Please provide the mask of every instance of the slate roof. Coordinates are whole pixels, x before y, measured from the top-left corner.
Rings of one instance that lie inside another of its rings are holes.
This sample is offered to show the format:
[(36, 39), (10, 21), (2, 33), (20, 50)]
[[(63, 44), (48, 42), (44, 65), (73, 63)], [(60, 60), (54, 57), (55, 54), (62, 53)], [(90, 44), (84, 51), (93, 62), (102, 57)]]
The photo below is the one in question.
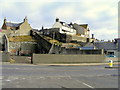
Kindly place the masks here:
[(79, 24), (81, 25), (74, 23), (73, 25), (72, 22), (69, 24), (65, 23), (67, 22), (59, 21), (59, 23), (63, 26), (67, 27), (68, 28), (75, 29), (79, 35), (80, 32), (80, 34), (84, 34), (84, 30), (87, 29), (88, 25), (89, 24)]
[(82, 29), (86, 29), (85, 28), (75, 23), (73, 25), (74, 28), (75, 26)]
[(94, 44), (89, 42), (88, 43), (84, 43), (84, 46), (82, 47), (78, 47), (76, 48), (80, 48), (84, 50), (94, 50), (92, 49), (96, 48)]
[(78, 33), (84, 34), (84, 29), (86, 29), (88, 25), (89, 24), (83, 24), (79, 25), (75, 23), (73, 25), (72, 23), (68, 24), (62, 21), (60, 21), (61, 25), (65, 26), (66, 27), (71, 28), (77, 30)]
[(23, 23), (16, 23), (6, 22), (6, 26), (15, 27), (17, 27), (21, 25)]
[(93, 47), (76, 47), (81, 49), (84, 50), (93, 50), (95, 48)]
[(82, 33), (80, 34), (84, 34), (84, 30), (85, 28), (81, 26), (77, 25), (79, 24), (74, 23), (73, 26), (73, 28), (77, 30), (77, 32)]
[(84, 42), (80, 42), (77, 44), (79, 44), (83, 47), (88, 43)]
[(117, 40), (117, 43), (120, 43), (120, 38), (116, 38), (115, 40)]
[(94, 44), (89, 42), (90, 43), (88, 43), (83, 47), (89, 47), (94, 48), (96, 46)]
[[(61, 24), (66, 27), (74, 29), (72, 24), (67, 24), (67, 23), (60, 21)], [(72, 28), (71, 26), (72, 25)]]
[(98, 49), (111, 50), (116, 50), (117, 48), (115, 43), (113, 42), (95, 42), (94, 44)]

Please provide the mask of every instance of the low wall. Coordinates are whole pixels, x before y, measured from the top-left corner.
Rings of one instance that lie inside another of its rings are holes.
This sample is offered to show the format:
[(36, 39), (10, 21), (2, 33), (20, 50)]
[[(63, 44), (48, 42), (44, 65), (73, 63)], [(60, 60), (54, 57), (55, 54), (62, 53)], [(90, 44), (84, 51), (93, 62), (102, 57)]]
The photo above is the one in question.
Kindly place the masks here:
[(23, 56), (10, 56), (11, 59), (15, 60), (15, 63), (21, 63), (30, 64), (31, 62), (31, 57)]
[(108, 62), (111, 60), (114, 62), (120, 62), (120, 58), (118, 57), (107, 57), (106, 56), (105, 61)]
[(65, 64), (70, 63), (100, 63), (105, 61), (105, 56), (103, 55), (64, 55), (58, 54), (60, 55), (54, 54), (33, 54), (32, 60), (33, 64), (48, 64), (59, 63), (57, 64), (62, 63), (67, 63)]
[(1, 52), (2, 56), (2, 62), (8, 62), (10, 60), (10, 56), (9, 52)]

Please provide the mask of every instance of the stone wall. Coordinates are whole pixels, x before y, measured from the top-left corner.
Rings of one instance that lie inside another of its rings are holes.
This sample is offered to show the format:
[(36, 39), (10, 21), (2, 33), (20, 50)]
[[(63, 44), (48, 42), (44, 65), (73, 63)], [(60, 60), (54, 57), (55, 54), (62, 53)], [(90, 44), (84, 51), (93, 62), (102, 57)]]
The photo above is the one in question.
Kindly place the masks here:
[(57, 54), (59, 55), (55, 54), (33, 54), (32, 60), (33, 64), (56, 64), (54, 63), (58, 64), (62, 64), (61, 63), (65, 64), (74, 63), (74, 64), (77, 63), (75, 64), (82, 63), (101, 63), (105, 61), (105, 56), (103, 55), (63, 55)]
[(61, 48), (60, 53), (61, 54), (103, 54), (104, 51), (102, 49), (98, 49), (86, 50), (81, 50), (78, 48)]
[(64, 33), (59, 33), (59, 28), (51, 28), (49, 29), (44, 29), (40, 31), (40, 34), (51, 37), (52, 39), (53, 37), (53, 32), (54, 34), (54, 39), (58, 40), (58, 41), (66, 43), (64, 42), (70, 42), (72, 40), (72, 36), (71, 35), (67, 35)]
[(35, 36), (34, 34), (34, 37), (37, 41), (38, 49), (38, 53), (49, 53), (50, 47), (51, 49), (52, 44), (46, 40), (40, 35), (36, 34)]
[[(65, 42), (78, 41), (78, 42), (87, 42), (87, 38), (86, 37), (78, 36), (78, 35), (68, 35), (64, 33), (59, 33), (59, 28), (50, 28), (50, 29), (44, 29), (40, 31), (40, 34), (45, 35), (45, 36), (49, 36), (50, 37), (53, 38), (53, 33), (55, 32), (55, 35), (54, 35), (55, 37), (54, 37), (57, 40), (61, 42), (67, 43)], [(89, 39), (90, 39), (90, 38)], [(89, 40), (90, 41), (90, 40)]]
[(25, 55), (25, 54), (27, 55), (31, 55), (33, 52), (34, 54), (37, 48), (37, 43), (33, 42), (10, 42), (9, 45), (9, 50), (11, 55)]

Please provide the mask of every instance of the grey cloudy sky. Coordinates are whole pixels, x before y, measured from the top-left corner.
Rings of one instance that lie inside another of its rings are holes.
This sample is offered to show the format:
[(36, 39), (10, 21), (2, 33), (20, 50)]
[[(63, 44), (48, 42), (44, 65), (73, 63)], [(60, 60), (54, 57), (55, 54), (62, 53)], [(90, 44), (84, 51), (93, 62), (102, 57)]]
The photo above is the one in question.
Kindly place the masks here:
[(65, 23), (75, 22), (79, 24), (89, 24), (89, 27), (91, 31), (91, 33), (95, 34), (95, 37), (99, 39), (105, 39), (105, 40), (109, 39), (113, 39), (118, 37), (118, 2), (119, 0), (78, 0), (37, 0), (8, 0), (1, 0), (0, 3), (0, 14), (1, 12), (0, 19), (0, 26), (2, 26), (4, 17), (6, 17), (8, 21), (15, 22), (22, 22), (23, 18), (26, 16), (27, 16), (30, 24), (33, 28), (37, 29), (41, 29), (41, 27), (42, 25), (47, 28), (48, 27), (52, 27), (53, 23), (54, 25), (55, 19), (56, 17), (60, 18), (60, 20), (67, 22)]

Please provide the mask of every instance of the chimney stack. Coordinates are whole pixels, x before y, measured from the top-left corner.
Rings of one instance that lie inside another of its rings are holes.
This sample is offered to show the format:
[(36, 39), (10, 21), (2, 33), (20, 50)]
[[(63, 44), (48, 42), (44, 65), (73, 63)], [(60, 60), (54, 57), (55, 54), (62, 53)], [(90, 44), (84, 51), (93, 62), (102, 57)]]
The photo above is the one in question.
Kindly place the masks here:
[(27, 17), (27, 15), (24, 19), (24, 23), (25, 22), (28, 20)]
[(42, 27), (42, 31), (44, 29), (43, 25)]
[(70, 22), (70, 25), (72, 25), (72, 22)]
[(94, 39), (94, 34), (92, 34), (92, 39)]
[(59, 18), (56, 18), (56, 22), (59, 22)]
[(6, 17), (4, 17), (4, 23), (6, 23)]

